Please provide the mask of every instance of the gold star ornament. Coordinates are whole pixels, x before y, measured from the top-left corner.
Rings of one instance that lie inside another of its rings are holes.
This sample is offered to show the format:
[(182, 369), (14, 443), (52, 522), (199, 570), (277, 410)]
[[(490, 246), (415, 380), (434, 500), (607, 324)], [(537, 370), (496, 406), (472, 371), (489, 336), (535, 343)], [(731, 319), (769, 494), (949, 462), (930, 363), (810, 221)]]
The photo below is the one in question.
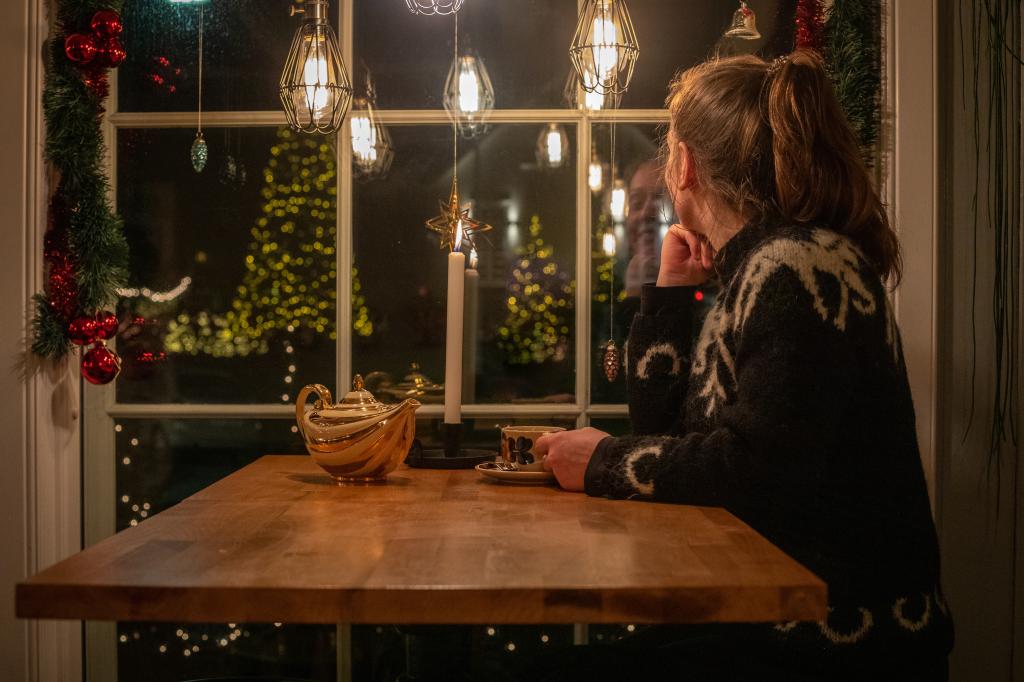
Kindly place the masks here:
[(440, 248), (455, 251), (460, 250), (462, 241), (466, 240), (472, 249), (476, 248), (474, 238), (477, 233), (485, 232), (491, 230), (493, 226), (473, 219), (469, 217), (469, 210), (461, 210), (456, 179), (454, 180), (448, 202), (440, 202), (441, 214), (426, 221), (426, 228), (440, 234)]

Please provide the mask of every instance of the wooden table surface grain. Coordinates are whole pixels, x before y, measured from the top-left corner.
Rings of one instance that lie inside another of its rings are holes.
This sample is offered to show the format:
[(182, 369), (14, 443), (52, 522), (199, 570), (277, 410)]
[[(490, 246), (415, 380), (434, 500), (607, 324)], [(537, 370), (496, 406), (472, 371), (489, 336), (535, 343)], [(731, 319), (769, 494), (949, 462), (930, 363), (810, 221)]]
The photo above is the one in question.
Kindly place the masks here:
[(553, 486), (517, 487), (493, 482), (472, 471), (431, 471), (400, 468), (384, 486), (338, 487), (306, 456), (266, 456), (158, 515), (102, 541), (17, 585), (18, 617), (124, 621), (350, 623), (574, 623), (740, 622), (824, 619), (826, 612), (826, 585), (724, 509), (612, 500), (567, 493)]

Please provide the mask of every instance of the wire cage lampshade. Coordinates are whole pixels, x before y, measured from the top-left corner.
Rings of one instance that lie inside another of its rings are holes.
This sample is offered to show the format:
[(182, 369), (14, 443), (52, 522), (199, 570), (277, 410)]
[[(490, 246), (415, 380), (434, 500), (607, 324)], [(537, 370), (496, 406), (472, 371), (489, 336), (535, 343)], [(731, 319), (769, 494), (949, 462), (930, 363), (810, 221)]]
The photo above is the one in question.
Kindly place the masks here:
[(443, 99), (443, 105), (463, 136), (472, 137), (485, 131), (487, 119), (493, 110), (495, 97), (492, 83), (484, 62), (478, 55), (468, 53), (456, 58), (451, 65), (446, 81)]
[(570, 58), (584, 90), (602, 95), (613, 94), (619, 95), (625, 92), (632, 78), (639, 51), (637, 39), (625, 0), (585, 0), (570, 49)]
[(449, 15), (458, 12), (465, 0), (406, 0), (407, 7), (413, 14), (430, 15)]
[(352, 87), (338, 45), (336, 36), (327, 19), (327, 0), (305, 0), (304, 9), (298, 11), (304, 13), (303, 23), (296, 32), (288, 54), (279, 85), (279, 93), (289, 124), (295, 129), (309, 133), (332, 133), (339, 129), (351, 103)]
[(538, 138), (536, 153), (538, 164), (541, 168), (555, 169), (567, 166), (572, 152), (569, 145), (569, 139), (564, 127), (554, 123), (550, 123), (541, 132)]
[(593, 112), (607, 109), (610, 110), (617, 109), (622, 99), (622, 93), (606, 93), (588, 92), (581, 87), (579, 77), (574, 69), (570, 69), (563, 91), (563, 100), (569, 108), (579, 109)]
[(353, 166), (357, 177), (368, 180), (383, 177), (388, 173), (394, 158), (394, 151), (390, 135), (386, 127), (380, 121), (376, 113), (375, 91), (370, 76), (367, 72), (366, 90), (365, 95), (354, 97), (349, 122), (351, 138)]

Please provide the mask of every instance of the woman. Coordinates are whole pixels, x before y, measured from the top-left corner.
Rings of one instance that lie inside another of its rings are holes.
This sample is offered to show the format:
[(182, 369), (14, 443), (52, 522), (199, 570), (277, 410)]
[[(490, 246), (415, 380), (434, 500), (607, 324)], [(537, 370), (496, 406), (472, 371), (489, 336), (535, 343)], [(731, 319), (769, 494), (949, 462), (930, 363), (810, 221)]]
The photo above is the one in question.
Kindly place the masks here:
[[(666, 180), (679, 221), (665, 239), (657, 285), (645, 285), (628, 344), (627, 369), (633, 437), (613, 438), (593, 428), (544, 436), (536, 446), (564, 489), (596, 495), (726, 507), (828, 583), (830, 608), (827, 622), (693, 628), (653, 629), (634, 642), (595, 653), (596, 670), (608, 671), (630, 656), (650, 674), (658, 660), (713, 679), (944, 680), (953, 630), (939, 582), (939, 554), (915, 433), (915, 419), (898, 332), (883, 281), (899, 281), (900, 249), (817, 54), (801, 50), (770, 63), (749, 55), (714, 61), (687, 70), (671, 86)], [(717, 276), (723, 289), (691, 348), (691, 288)]]

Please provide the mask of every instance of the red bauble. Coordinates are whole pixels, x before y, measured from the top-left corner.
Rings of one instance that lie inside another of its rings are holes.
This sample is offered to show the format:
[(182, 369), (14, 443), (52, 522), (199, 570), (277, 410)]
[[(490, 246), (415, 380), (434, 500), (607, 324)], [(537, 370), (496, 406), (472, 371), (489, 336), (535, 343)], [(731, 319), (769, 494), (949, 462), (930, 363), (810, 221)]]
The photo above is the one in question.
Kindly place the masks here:
[(69, 321), (67, 329), (67, 336), (74, 344), (83, 346), (94, 342), (99, 336), (99, 326), (94, 318), (88, 317), (79, 317)]
[(90, 23), (91, 30), (98, 35), (105, 38), (114, 37), (120, 35), (123, 29), (121, 18), (115, 10), (98, 10), (93, 16)]
[(115, 37), (111, 37), (102, 44), (97, 54), (98, 62), (107, 68), (116, 68), (122, 64), (126, 57), (126, 51), (119, 39)]
[(94, 35), (75, 33), (67, 36), (64, 47), (66, 56), (73, 62), (79, 65), (84, 65), (89, 63), (97, 56), (98, 48)]
[(103, 340), (109, 339), (117, 334), (119, 323), (118, 317), (114, 313), (107, 311), (101, 311), (96, 314), (95, 320), (96, 324), (96, 338)]
[(121, 369), (121, 360), (119, 356), (100, 343), (96, 343), (84, 356), (81, 365), (81, 374), (86, 380), (95, 385), (101, 385), (109, 383), (117, 377)]

